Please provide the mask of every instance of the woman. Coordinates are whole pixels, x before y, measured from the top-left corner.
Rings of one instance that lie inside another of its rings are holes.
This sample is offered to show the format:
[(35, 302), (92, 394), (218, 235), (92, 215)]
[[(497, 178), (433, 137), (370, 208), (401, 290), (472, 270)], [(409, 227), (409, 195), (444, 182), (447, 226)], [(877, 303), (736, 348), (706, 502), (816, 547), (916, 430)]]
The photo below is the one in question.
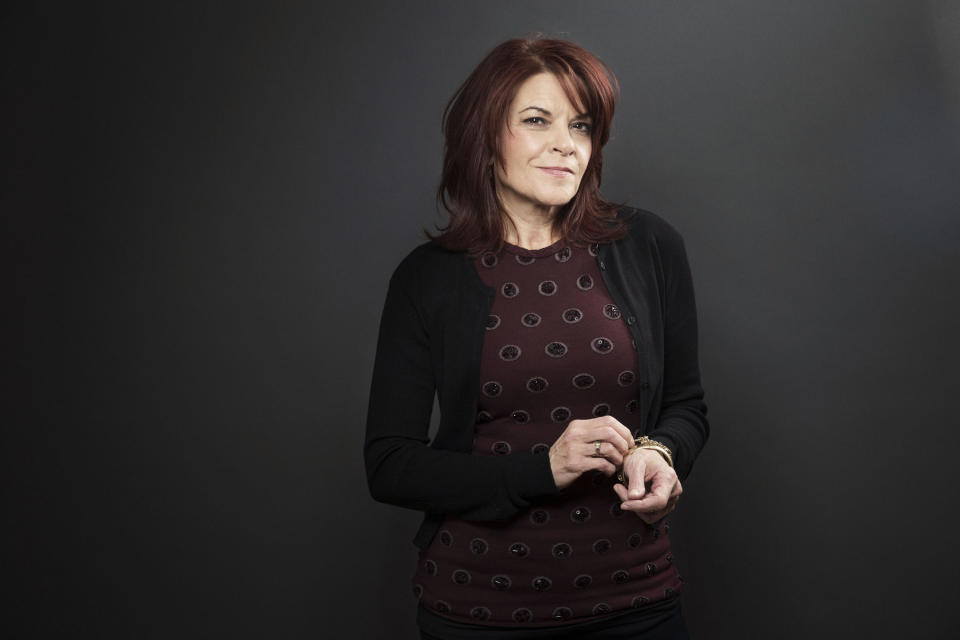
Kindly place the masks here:
[[(608, 139), (618, 84), (609, 69), (592, 54), (565, 40), (538, 39), (505, 41), (485, 58), (453, 96), (444, 114), (445, 158), (439, 197), (451, 216), (447, 228), (406, 257), (393, 274), (383, 311), (369, 406), (365, 452), (370, 490), (376, 500), (421, 510), (426, 515), (414, 541), (422, 551), (414, 581), (422, 638), (686, 638), (679, 607), (680, 578), (673, 564), (665, 516), (675, 507), (685, 478), (708, 435), (698, 363), (696, 318), (690, 274), (681, 237), (651, 212), (615, 207), (600, 197), (601, 149)], [(439, 429), (430, 443), (428, 427), (435, 394), (441, 411)]]

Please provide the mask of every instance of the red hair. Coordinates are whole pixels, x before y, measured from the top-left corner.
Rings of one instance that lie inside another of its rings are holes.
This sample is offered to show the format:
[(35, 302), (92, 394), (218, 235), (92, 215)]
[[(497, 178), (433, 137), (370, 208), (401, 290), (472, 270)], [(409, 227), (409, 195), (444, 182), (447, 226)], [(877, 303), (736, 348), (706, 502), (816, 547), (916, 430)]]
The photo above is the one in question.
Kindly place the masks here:
[(553, 74), (559, 81), (572, 105), (590, 115), (592, 122), (592, 153), (578, 191), (571, 201), (558, 209), (553, 226), (569, 242), (580, 244), (610, 241), (624, 235), (623, 225), (616, 220), (616, 207), (599, 194), (602, 165), (602, 148), (608, 140), (619, 86), (613, 73), (599, 58), (570, 41), (545, 39), (513, 39), (498, 45), (477, 66), (448, 102), (443, 115), (445, 150), (442, 176), (437, 195), (439, 203), (450, 213), (449, 224), (436, 236), (426, 234), (448, 249), (475, 253), (499, 249), (504, 241), (504, 222), (494, 184), (492, 160), (503, 163), (500, 135), (507, 122), (509, 107), (521, 84), (531, 76), (545, 72)]

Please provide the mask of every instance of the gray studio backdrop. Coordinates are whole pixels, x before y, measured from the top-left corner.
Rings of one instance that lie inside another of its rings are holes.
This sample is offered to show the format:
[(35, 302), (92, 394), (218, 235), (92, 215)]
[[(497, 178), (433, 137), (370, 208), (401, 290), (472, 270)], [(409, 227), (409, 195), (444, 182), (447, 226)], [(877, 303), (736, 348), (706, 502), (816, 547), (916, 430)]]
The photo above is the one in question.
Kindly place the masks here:
[(688, 622), (695, 638), (946, 638), (957, 625), (956, 484), (960, 225), (960, 3), (911, 0), (730, 0), (649, 2), (315, 3), (39, 8), (5, 12), (0, 39), (6, 88), (4, 234), (15, 331), (6, 334), (16, 371), (11, 426), (4, 431), (5, 573), (16, 637), (414, 638), (414, 602), (409, 586), (418, 515), (370, 501), (362, 469), (361, 442), (379, 313), (392, 267), (441, 219), (433, 200), (441, 159), (440, 115), (447, 99), (487, 50), (506, 38), (539, 31), (575, 40), (603, 58), (619, 77), (623, 92), (605, 158), (604, 190), (608, 198), (659, 212), (685, 235), (699, 299), (703, 373), (714, 433), (686, 486), (673, 527)]

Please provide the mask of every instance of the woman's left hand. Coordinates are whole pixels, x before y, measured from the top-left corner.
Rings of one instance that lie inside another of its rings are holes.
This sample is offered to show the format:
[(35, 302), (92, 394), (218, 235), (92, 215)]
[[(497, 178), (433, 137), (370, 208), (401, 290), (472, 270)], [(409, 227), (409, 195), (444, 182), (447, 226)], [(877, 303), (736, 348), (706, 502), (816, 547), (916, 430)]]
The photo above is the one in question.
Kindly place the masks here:
[(614, 485), (614, 490), (622, 501), (621, 508), (625, 511), (632, 511), (649, 524), (659, 521), (673, 510), (682, 492), (682, 486), (675, 471), (657, 451), (649, 449), (637, 449), (624, 460), (623, 471), (630, 487), (618, 483)]

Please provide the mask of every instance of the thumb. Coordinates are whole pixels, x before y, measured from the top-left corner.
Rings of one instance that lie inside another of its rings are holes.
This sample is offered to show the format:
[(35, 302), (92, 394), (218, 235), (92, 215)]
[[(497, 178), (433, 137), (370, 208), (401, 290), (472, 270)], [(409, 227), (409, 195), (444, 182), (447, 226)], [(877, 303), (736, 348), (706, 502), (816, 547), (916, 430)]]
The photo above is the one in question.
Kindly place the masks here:
[(628, 499), (634, 500), (642, 498), (646, 494), (645, 485), (645, 464), (643, 460), (638, 460), (637, 464), (633, 471), (629, 476)]

